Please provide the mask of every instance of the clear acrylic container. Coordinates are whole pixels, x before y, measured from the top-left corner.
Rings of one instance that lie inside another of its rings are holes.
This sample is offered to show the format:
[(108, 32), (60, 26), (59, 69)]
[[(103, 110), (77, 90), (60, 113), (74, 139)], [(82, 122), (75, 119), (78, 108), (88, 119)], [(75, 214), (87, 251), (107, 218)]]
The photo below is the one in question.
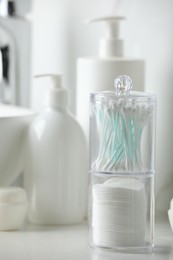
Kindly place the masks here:
[(90, 168), (89, 209), (89, 242), (92, 247), (98, 247), (116, 250), (138, 252), (151, 252), (154, 245), (154, 185), (155, 163), (155, 144), (156, 96), (142, 92), (135, 92), (131, 91), (132, 85), (131, 79), (127, 76), (120, 76), (115, 81), (115, 91), (91, 93), (90, 98)]

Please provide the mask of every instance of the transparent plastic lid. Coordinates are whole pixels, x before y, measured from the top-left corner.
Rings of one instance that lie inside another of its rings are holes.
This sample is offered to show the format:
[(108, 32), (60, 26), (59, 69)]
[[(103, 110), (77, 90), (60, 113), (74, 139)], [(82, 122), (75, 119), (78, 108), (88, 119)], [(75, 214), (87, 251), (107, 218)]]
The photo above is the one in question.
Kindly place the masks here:
[(90, 169), (99, 172), (106, 172), (110, 173), (115, 172), (123, 172), (148, 173), (154, 171), (155, 143), (155, 130), (156, 108), (156, 95), (150, 94), (143, 92), (133, 92), (132, 89), (133, 86), (132, 81), (129, 76), (122, 75), (114, 80), (115, 91), (102, 92), (92, 93), (90, 96)]
[(123, 75), (118, 77), (117, 77), (114, 82), (115, 91), (110, 91), (94, 92), (90, 94), (91, 99), (95, 99), (109, 102), (109, 101), (114, 100), (114, 101), (118, 100), (120, 101), (124, 100), (127, 102), (131, 100), (132, 102), (132, 100), (136, 102), (149, 102), (156, 101), (156, 95), (144, 92), (142, 92), (132, 91), (133, 85), (132, 81), (130, 77), (125, 75)]

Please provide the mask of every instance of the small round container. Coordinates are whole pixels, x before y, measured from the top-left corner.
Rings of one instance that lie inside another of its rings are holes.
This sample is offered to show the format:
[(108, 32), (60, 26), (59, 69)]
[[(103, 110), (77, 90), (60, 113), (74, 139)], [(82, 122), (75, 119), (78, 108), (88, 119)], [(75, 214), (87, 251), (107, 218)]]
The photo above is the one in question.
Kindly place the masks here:
[(27, 208), (27, 198), (25, 190), (19, 187), (1, 187), (0, 190), (0, 231), (5, 231), (16, 230), (20, 228), (23, 223), (26, 216)]

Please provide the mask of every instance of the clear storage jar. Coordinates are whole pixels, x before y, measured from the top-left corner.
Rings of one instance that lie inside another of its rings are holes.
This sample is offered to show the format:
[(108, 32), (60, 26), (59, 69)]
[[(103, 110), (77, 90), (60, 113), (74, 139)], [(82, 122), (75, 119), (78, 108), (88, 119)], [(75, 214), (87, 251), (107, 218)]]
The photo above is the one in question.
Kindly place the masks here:
[(124, 251), (147, 252), (151, 252), (154, 245), (154, 186), (155, 164), (155, 144), (156, 96), (142, 92), (135, 92), (131, 91), (132, 85), (131, 79), (127, 76), (120, 76), (115, 81), (115, 91), (91, 93), (90, 98), (90, 176), (89, 199), (89, 242), (91, 246)]

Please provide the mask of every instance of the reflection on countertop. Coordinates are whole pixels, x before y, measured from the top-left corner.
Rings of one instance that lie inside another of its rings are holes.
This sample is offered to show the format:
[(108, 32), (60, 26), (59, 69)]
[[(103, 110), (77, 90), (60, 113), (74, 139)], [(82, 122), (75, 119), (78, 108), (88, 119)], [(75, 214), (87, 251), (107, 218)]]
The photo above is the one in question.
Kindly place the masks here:
[(12, 232), (0, 232), (0, 259), (11, 260), (9, 259), (18, 260), (30, 260), (28, 259), (37, 260), (39, 259), (44, 260), (112, 260), (143, 260), (147, 259), (148, 260), (152, 259), (169, 260), (173, 259), (173, 234), (169, 225), (167, 216), (160, 215), (156, 222), (155, 241), (155, 246), (153, 254), (138, 254), (116, 253), (92, 249), (88, 247), (88, 229), (86, 223), (80, 225), (58, 226), (37, 226), (26, 224), (24, 226), (21, 230)]

